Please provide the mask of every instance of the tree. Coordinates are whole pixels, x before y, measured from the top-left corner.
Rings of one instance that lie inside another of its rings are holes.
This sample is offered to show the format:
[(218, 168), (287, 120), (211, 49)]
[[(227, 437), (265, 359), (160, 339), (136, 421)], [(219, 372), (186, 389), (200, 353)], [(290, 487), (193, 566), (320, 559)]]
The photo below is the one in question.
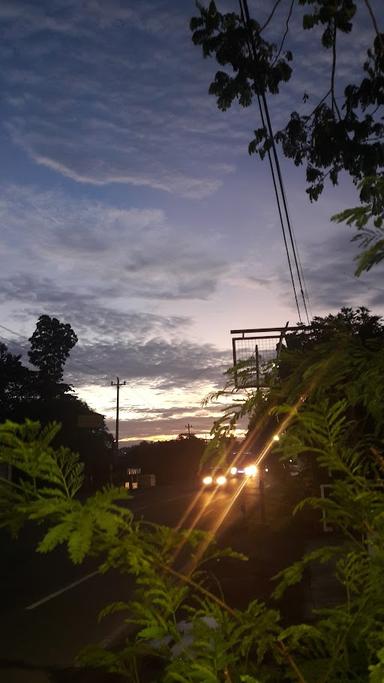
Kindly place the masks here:
[(320, 344), (328, 342), (337, 343), (340, 336), (348, 336), (354, 339), (358, 339), (363, 343), (369, 343), (375, 341), (379, 342), (384, 342), (384, 328), (381, 316), (372, 315), (367, 307), (360, 307), (355, 310), (349, 307), (342, 307), (340, 311), (336, 314), (330, 314), (326, 316), (315, 316), (308, 327), (299, 326), (296, 330), (287, 333), (281, 351), (283, 356), (286, 350), (298, 350), (302, 351), (310, 349), (317, 351)]
[(25, 399), (30, 387), (31, 376), (27, 368), (23, 366), (20, 360), (21, 356), (12, 354), (8, 350), (6, 345), (0, 342), (0, 423), (6, 419), (14, 416), (17, 409), (21, 402)]
[(316, 315), (309, 326), (302, 326), (286, 335), (278, 359), (274, 360), (264, 378), (265, 388), (260, 391), (252, 389), (242, 390), (234, 385), (234, 369), (227, 370), (227, 382), (224, 389), (211, 395), (208, 399), (215, 399), (220, 396), (235, 397), (234, 404), (226, 406), (221, 417), (215, 423), (214, 430), (219, 440), (224, 436), (228, 436), (241, 418), (248, 416), (251, 429), (255, 428), (254, 439), (261, 437), (264, 442), (276, 431), (276, 421), (273, 417), (276, 406), (315, 402), (324, 399), (339, 400), (347, 394), (350, 406), (355, 410), (353, 419), (357, 420), (357, 413), (362, 411), (362, 422), (367, 423), (367, 413), (381, 414), (381, 403), (378, 396), (370, 390), (370, 377), (374, 367), (377, 372), (384, 362), (384, 323), (380, 316), (373, 315), (364, 307), (355, 309), (345, 307), (338, 313), (321, 317)]
[(360, 192), (361, 205), (353, 208), (347, 209), (333, 216), (331, 219), (337, 222), (345, 222), (356, 227), (357, 232), (352, 241), (357, 241), (364, 250), (356, 259), (357, 263), (356, 275), (358, 276), (364, 271), (368, 271), (374, 266), (384, 259), (384, 177), (367, 177), (359, 184)]
[(31, 344), (31, 349), (28, 354), (31, 363), (39, 369), (39, 379), (41, 395), (50, 398), (56, 395), (64, 393), (69, 390), (69, 386), (61, 383), (63, 376), (63, 370), (65, 362), (69, 355), (70, 351), (79, 340), (70, 325), (62, 323), (56, 318), (52, 318), (47, 315), (41, 315), (38, 320), (35, 331), (29, 340)]
[[(259, 453), (267, 452), (268, 464), (276, 463), (276, 455), (282, 452), (281, 441), (273, 442), (274, 434), (284, 434), (299, 413), (318, 409), (322, 404), (332, 406), (344, 401), (343, 415), (349, 426), (343, 438), (347, 448), (365, 440), (365, 447), (361, 451), (361, 464), (369, 478), (374, 463), (372, 452), (381, 452), (384, 438), (384, 413), (381, 394), (384, 389), (379, 380), (384, 374), (384, 322), (379, 316), (371, 315), (368, 309), (362, 307), (357, 309), (343, 308), (339, 313), (322, 317), (316, 316), (308, 327), (303, 326), (286, 335), (278, 360), (274, 360), (265, 376), (262, 390), (237, 388), (234, 382), (234, 369), (227, 370), (227, 382), (225, 388), (211, 395), (208, 400), (226, 397), (226, 407), (215, 423), (212, 432), (214, 438), (209, 447), (213, 459), (220, 451), (220, 446), (236, 427), (240, 420), (248, 419), (247, 447)], [(313, 492), (317, 492), (319, 484), (328, 482), (328, 473), (321, 470), (310, 451), (306, 454), (301, 451), (300, 456), (301, 475)], [(294, 449), (284, 446), (285, 459), (295, 458)]]
[[(86, 403), (69, 393), (70, 386), (62, 382), (64, 364), (70, 350), (77, 343), (77, 338), (70, 325), (62, 323), (55, 318), (44, 315), (38, 319), (35, 332), (30, 339), (31, 349), (28, 354), (31, 361), (39, 368), (39, 372), (31, 371), (22, 364), (21, 357), (9, 353), (5, 344), (0, 343), (0, 424), (8, 419), (22, 423), (26, 418), (38, 421), (44, 426), (53, 422), (60, 423), (61, 427), (54, 438), (54, 445), (69, 448), (79, 454), (85, 466), (85, 482), (91, 488), (104, 484), (111, 479), (112, 447), (113, 440), (105, 425), (103, 417), (95, 414)], [(98, 426), (85, 427), (80, 424), (82, 417), (90, 415), (100, 418)]]
[[(338, 41), (340, 34), (352, 33), (357, 5), (353, 0), (298, 0), (298, 7), (305, 7), (301, 25), (305, 31), (321, 27), (321, 44), (318, 49), (331, 53), (329, 77), (325, 92), (315, 105), (308, 93), (303, 92), (303, 101), (310, 105), (305, 115), (293, 110), (285, 127), (273, 134), (267, 115), (249, 145), (249, 154), (258, 153), (262, 159), (276, 142), (281, 144), (284, 155), (294, 161), (297, 166), (306, 164), (307, 191), (311, 200), (316, 200), (322, 192), (327, 178), (336, 186), (341, 171), (346, 171), (359, 186), (361, 200), (365, 205), (366, 220), (373, 220), (376, 230), (380, 228), (384, 214), (384, 184), (382, 179), (384, 159), (382, 108), (384, 104), (384, 34), (380, 32), (369, 0), (364, 3), (373, 26), (374, 41), (368, 47), (360, 79), (344, 88), (337, 71)], [(247, 16), (245, 0), (239, 3), (243, 11), (239, 15), (234, 12), (221, 14), (212, 0), (207, 8), (197, 2), (200, 15), (191, 19), (190, 25), (193, 43), (202, 47), (204, 57), (215, 56), (218, 63), (228, 69), (218, 71), (208, 90), (216, 97), (218, 107), (224, 111), (237, 99), (242, 106), (248, 107), (256, 98), (266, 113), (266, 95), (279, 95), (282, 84), (290, 80), (294, 69), (293, 55), (290, 50), (283, 51), (295, 4), (293, 0), (284, 19), (285, 27), (280, 45), (275, 45), (264, 38), (265, 29), (278, 14), (277, 9), (281, 2), (275, 2), (269, 17), (263, 25)], [(368, 268), (384, 256), (382, 234), (367, 238), (382, 240), (370, 258), (359, 260), (358, 273)], [(339, 214), (336, 220), (357, 221), (349, 214)], [(364, 248), (367, 234), (359, 240)]]
[[(98, 415), (83, 401), (76, 396), (67, 393), (49, 397), (29, 400), (20, 405), (19, 409), (11, 418), (21, 423), (27, 418), (35, 421), (39, 421), (44, 427), (54, 422), (60, 424), (60, 429), (55, 436), (53, 443), (54, 447), (63, 447), (68, 448), (79, 455), (81, 460), (84, 464), (85, 482), (88, 490), (105, 484), (110, 480), (113, 451), (113, 438), (106, 428), (104, 418)], [(100, 418), (98, 426), (86, 427), (81, 425), (81, 418), (92, 415)]]

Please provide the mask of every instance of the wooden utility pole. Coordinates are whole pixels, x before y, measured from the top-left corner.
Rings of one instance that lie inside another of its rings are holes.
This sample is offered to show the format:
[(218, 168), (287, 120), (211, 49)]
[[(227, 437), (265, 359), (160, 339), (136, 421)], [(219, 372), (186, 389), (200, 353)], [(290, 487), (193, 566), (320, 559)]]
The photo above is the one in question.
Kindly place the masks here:
[(192, 425), (188, 423), (188, 424), (184, 426), (187, 428), (188, 434), (188, 438), (191, 438), (191, 428), (193, 428), (193, 426)]
[(120, 381), (119, 377), (116, 377), (116, 382), (111, 381), (111, 386), (116, 386), (117, 393), (116, 398), (116, 416), (115, 439), (115, 444), (116, 452), (118, 455), (119, 443), (119, 395), (120, 387), (126, 385), (126, 381), (120, 382)]

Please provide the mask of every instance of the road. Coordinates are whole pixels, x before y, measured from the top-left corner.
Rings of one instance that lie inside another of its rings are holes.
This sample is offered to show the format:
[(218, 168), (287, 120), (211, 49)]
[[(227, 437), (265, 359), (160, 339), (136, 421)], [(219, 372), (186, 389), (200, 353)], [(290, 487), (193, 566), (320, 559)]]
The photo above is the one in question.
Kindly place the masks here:
[[(66, 557), (65, 550), (61, 548), (47, 556), (42, 556), (32, 552), (34, 531), (28, 530), (23, 534), (18, 543), (11, 544), (0, 538), (6, 551), (0, 566), (0, 680), (4, 680), (1, 671), (18, 662), (27, 667), (70, 667), (78, 651), (90, 643), (110, 643), (122, 630), (122, 617), (118, 614), (110, 616), (98, 623), (97, 614), (109, 602), (129, 599), (132, 588), (131, 578), (113, 572), (103, 575), (97, 573), (96, 561), (85, 561), (82, 565), (74, 567)], [(174, 526), (184, 517), (197, 493), (197, 488), (169, 486), (134, 492), (130, 506), (136, 515), (158, 523)], [(209, 492), (202, 492), (188, 517), (184, 519), (183, 527), (188, 528), (196, 514), (203, 512), (197, 527), (214, 530), (219, 520), (224, 518), (217, 534), (242, 514), (242, 504), (238, 500), (227, 512), (232, 496), (231, 491), (220, 490), (212, 500)], [(249, 504), (256, 494), (254, 486), (245, 493)]]

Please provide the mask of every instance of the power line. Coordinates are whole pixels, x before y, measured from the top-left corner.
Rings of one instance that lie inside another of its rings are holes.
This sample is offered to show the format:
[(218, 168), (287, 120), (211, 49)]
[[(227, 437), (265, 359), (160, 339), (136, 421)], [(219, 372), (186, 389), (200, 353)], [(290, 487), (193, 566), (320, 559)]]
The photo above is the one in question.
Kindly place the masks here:
[[(16, 341), (8, 339), (2, 335), (1, 336), (2, 341), (8, 345), (10, 344), (15, 347), (21, 350), (23, 354), (26, 352), (26, 348), (20, 343)], [(29, 341), (28, 338), (5, 326), (1, 324), (0, 323), (0, 327), (10, 333), (15, 335), (21, 339), (26, 339), (24, 340)], [(32, 365), (28, 359), (24, 361), (30, 365)]]
[(265, 94), (263, 91), (262, 96), (263, 102), (267, 117), (269, 135), (272, 142), (272, 147), (275, 163), (277, 170), (286, 218), (291, 245), (293, 255), (302, 299), (307, 322), (309, 323), (309, 319), (306, 301), (304, 293), (302, 280), (299, 263), (298, 261), (293, 233), (293, 228), (290, 220), (287, 203), (285, 190), (278, 156), (274, 139), (273, 132)]
[[(290, 277), (293, 292), (297, 311), (298, 313), (299, 321), (302, 322), (300, 309), (293, 272), (292, 264), (285, 231), (279, 194), (270, 149), (268, 148), (267, 153), (272, 179), (278, 211), (287, 258)], [(257, 97), (261, 121), (264, 128), (266, 128), (265, 117), (260, 96), (257, 92)], [(247, 23), (249, 20), (249, 12), (247, 18), (245, 18), (248, 8), (243, 8), (241, 0), (239, 1), (241, 16), (245, 28), (247, 28)], [(252, 53), (255, 60), (255, 47), (247, 39), (247, 44), (250, 57), (252, 57)]]
[[(100, 375), (100, 368), (96, 367), (77, 359), (70, 358), (70, 364), (77, 364), (83, 367), (90, 369)], [(15, 335), (20, 338), (28, 342), (31, 340), (24, 335), (19, 333), (12, 329), (0, 324), (0, 327), (10, 333)], [(4, 337), (1, 337), (4, 341), (12, 344), (20, 348), (24, 353), (27, 349), (16, 341), (8, 339)]]
[[(296, 244), (289, 214), (285, 190), (278, 156), (266, 97), (264, 88), (260, 93), (256, 91), (263, 128), (267, 130), (273, 155), (273, 162), (269, 147), (267, 151), (269, 162), (275, 194), (286, 253), (287, 257), (290, 276), (293, 291), (297, 310), (299, 318), (299, 322), (302, 322), (300, 307), (296, 287), (290, 251), (291, 250), (295, 267), (298, 284), (306, 318), (309, 324), (309, 319), (307, 303), (308, 295), (304, 291), (305, 287), (304, 278)], [(239, 0), (241, 19), (248, 34), (247, 45), (250, 57), (253, 58), (255, 65), (257, 56), (254, 38), (250, 25), (250, 17), (247, 0)], [(288, 233), (290, 245), (290, 250), (283, 219), (281, 203), (282, 202)]]
[(20, 338), (26, 339), (28, 341), (30, 340), (25, 336), (5, 326), (0, 324), (0, 327), (5, 330), (19, 337)]

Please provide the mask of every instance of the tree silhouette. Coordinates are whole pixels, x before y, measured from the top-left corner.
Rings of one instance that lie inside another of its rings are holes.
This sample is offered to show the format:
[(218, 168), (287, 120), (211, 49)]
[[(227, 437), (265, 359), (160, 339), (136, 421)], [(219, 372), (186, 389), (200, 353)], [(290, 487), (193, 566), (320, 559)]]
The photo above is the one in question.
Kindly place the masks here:
[(78, 339), (70, 324), (61, 323), (57, 318), (52, 318), (47, 315), (41, 315), (38, 320), (35, 331), (29, 340), (31, 344), (31, 348), (28, 354), (31, 363), (39, 369), (38, 380), (41, 395), (47, 398), (64, 393), (69, 390), (69, 386), (62, 383), (64, 365), (69, 355), (70, 351), (77, 343)]
[[(36, 421), (45, 426), (53, 422), (60, 423), (61, 427), (54, 439), (54, 447), (64, 446), (78, 452), (85, 466), (85, 482), (88, 489), (109, 482), (112, 459), (113, 436), (107, 430), (103, 417), (95, 413), (85, 402), (68, 392), (72, 387), (62, 382), (64, 366), (71, 350), (77, 341), (77, 337), (69, 324), (61, 323), (58, 319), (43, 315), (37, 321), (36, 329), (30, 340), (31, 348), (28, 354), (30, 361), (39, 369), (35, 372), (24, 366), (21, 361), (21, 356), (12, 354), (4, 343), (0, 343), (0, 424), (8, 419), (22, 423), (26, 418)], [(80, 421), (85, 416), (96, 416), (95, 426), (84, 426)]]
[[(274, 139), (281, 144), (285, 156), (293, 160), (296, 165), (306, 164), (307, 190), (311, 200), (316, 200), (323, 189), (326, 177), (336, 186), (340, 171), (347, 171), (356, 184), (366, 177), (375, 177), (384, 164), (382, 107), (384, 103), (384, 34), (379, 32), (375, 16), (370, 12), (375, 40), (367, 46), (367, 56), (362, 66), (360, 78), (344, 86), (342, 71), (338, 72), (337, 63), (340, 35), (352, 33), (357, 5), (353, 0), (299, 0), (298, 5), (305, 7), (302, 22), (303, 31), (315, 29), (316, 37), (311, 46), (313, 59), (323, 59), (322, 50), (330, 53), (328, 90), (318, 95), (317, 86), (313, 96), (303, 91), (301, 100), (308, 103), (308, 110), (304, 114), (292, 111), (285, 126), (275, 134)], [(237, 99), (242, 106), (247, 107), (256, 99), (262, 99), (267, 95), (278, 95), (282, 84), (290, 79), (296, 64), (301, 64), (301, 55), (295, 55), (289, 50), (283, 51), (292, 17), (293, 2), (287, 15), (278, 14), (285, 11), (276, 3), (267, 22), (263, 26), (256, 20), (234, 12), (221, 14), (212, 0), (206, 8), (198, 2), (197, 7), (201, 16), (191, 18), (190, 26), (194, 44), (201, 45), (204, 57), (215, 56), (220, 66), (228, 69), (217, 71), (208, 91), (216, 97), (218, 107), (225, 112)], [(254, 131), (254, 138), (249, 145), (249, 153), (257, 153), (263, 158), (272, 146), (271, 131), (266, 122), (262, 121), (262, 126)], [(265, 39), (263, 30), (277, 16), (283, 27), (281, 44), (277, 45)], [(320, 44), (316, 46), (317, 31), (320, 27)], [(299, 99), (298, 108), (303, 106)]]
[(20, 360), (21, 356), (10, 353), (6, 345), (0, 342), (0, 422), (12, 416), (21, 402), (29, 391), (31, 377), (31, 373), (22, 364)]
[[(340, 173), (346, 171), (359, 189), (360, 206), (345, 209), (331, 218), (355, 226), (357, 230), (354, 238), (363, 250), (356, 258), (358, 276), (384, 259), (384, 120), (383, 116), (384, 94), (384, 33), (380, 32), (377, 19), (369, 0), (359, 3), (353, 0), (292, 0), (288, 9), (278, 0), (273, 5), (268, 19), (262, 23), (249, 16), (246, 0), (239, 0), (239, 12), (220, 13), (213, 0), (206, 7), (197, 1), (199, 15), (190, 20), (193, 44), (201, 46), (204, 57), (214, 56), (220, 67), (209, 87), (209, 93), (215, 96), (220, 110), (225, 111), (237, 100), (242, 107), (249, 107), (255, 100), (259, 106), (261, 126), (256, 129), (248, 148), (249, 154), (257, 153), (262, 159), (266, 156), (277, 159), (275, 143), (281, 144), (284, 155), (296, 164), (306, 166), (307, 192), (311, 200), (317, 200), (327, 180), (337, 186)], [(329, 70), (323, 92), (318, 92), (319, 83), (315, 79), (312, 93), (303, 91), (296, 108), (289, 114), (285, 126), (274, 134), (268, 110), (267, 97), (278, 95), (282, 85), (290, 79), (303, 55), (285, 49), (294, 8), (302, 11), (302, 31), (314, 31), (314, 38), (310, 46), (312, 62), (328, 60)], [(356, 29), (355, 13), (359, 5), (371, 22), (373, 39), (368, 38), (366, 56), (359, 71), (349, 74), (350, 83), (345, 83), (345, 70), (337, 67), (340, 60), (340, 38)], [(278, 45), (265, 39), (265, 30), (276, 17), (281, 23), (281, 39)]]

